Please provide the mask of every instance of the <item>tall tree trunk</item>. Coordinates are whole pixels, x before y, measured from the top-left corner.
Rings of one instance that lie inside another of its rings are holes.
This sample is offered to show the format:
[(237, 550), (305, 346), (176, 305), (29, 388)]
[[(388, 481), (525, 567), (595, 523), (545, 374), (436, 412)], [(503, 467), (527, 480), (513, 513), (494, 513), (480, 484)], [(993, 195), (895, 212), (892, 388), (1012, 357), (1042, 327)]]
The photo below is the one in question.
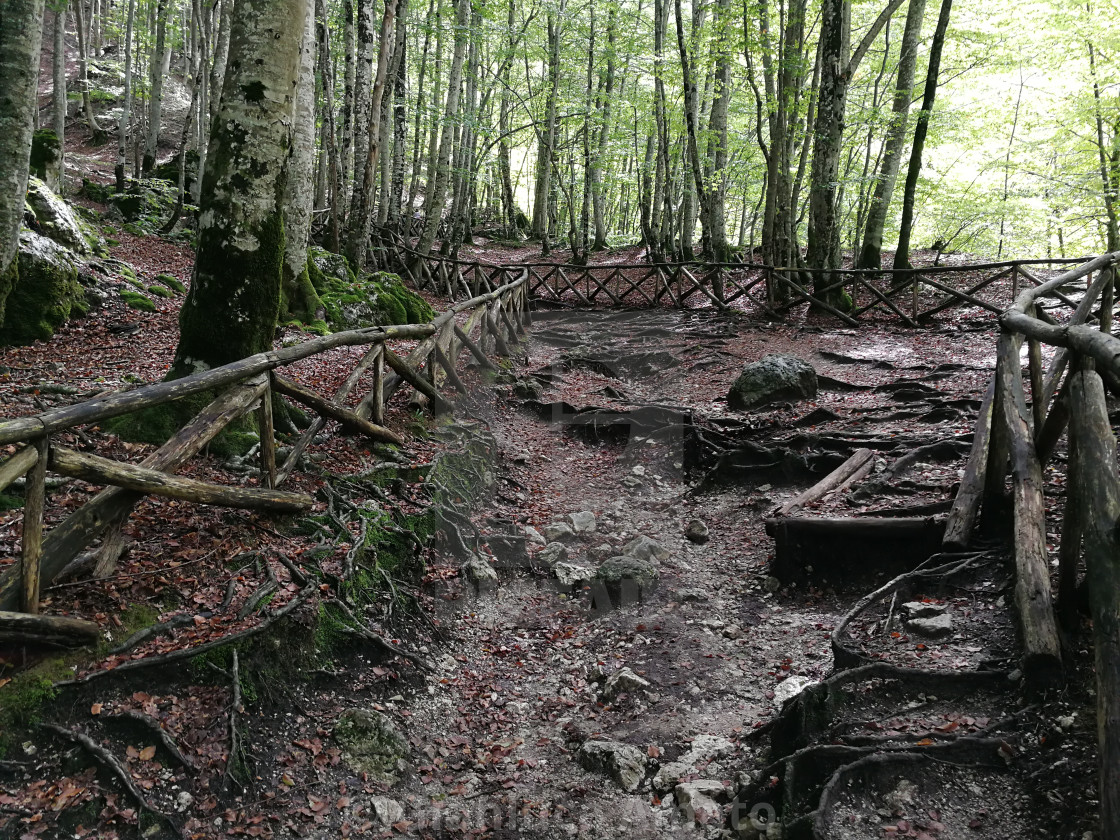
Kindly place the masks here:
[(356, 16), (361, 14), (355, 3), (368, 3), (368, 0), (342, 0), (341, 8), (344, 19), (344, 83), (342, 113), (339, 142), (341, 166), (337, 183), (338, 218), (340, 223), (345, 221), (351, 204), (354, 179), (354, 137), (359, 109), (356, 95), (358, 52), (356, 36), (357, 23)]
[(52, 128), (59, 142), (58, 183), (51, 186), (61, 195), (65, 192), (65, 137), (67, 102), (66, 51), (65, 37), (66, 25), (66, 4), (64, 3), (54, 12), (52, 72), (53, 78), (52, 105)]
[(604, 216), (604, 202), (602, 178), (604, 161), (606, 157), (611, 128), (611, 120), (616, 71), (616, 50), (617, 8), (613, 4), (608, 12), (608, 18), (606, 30), (607, 46), (605, 55), (606, 65), (600, 76), (597, 103), (599, 114), (597, 149), (592, 160), (590, 172), (595, 234), (592, 250), (597, 252), (607, 248), (607, 237)]
[(326, 147), (329, 169), (329, 187), (331, 191), (328, 232), (328, 247), (337, 254), (340, 250), (341, 220), (341, 211), (345, 200), (342, 182), (342, 162), (340, 153), (335, 143), (337, 135), (334, 119), (334, 87), (332, 83), (329, 29), (327, 25), (325, 0), (316, 0), (319, 77), (323, 84)]
[(406, 27), (407, 0), (399, 0), (399, 7), (396, 13), (396, 28), (387, 78), (384, 84), (391, 85), (392, 95), (388, 97), (382, 95), (381, 112), (380, 145), (384, 151), (380, 154), (380, 188), (377, 219), (379, 225), (385, 225), (391, 214), (394, 201), (392, 186), (394, 162), (397, 155), (397, 145), (395, 141), (398, 105), (403, 111), (404, 105), (397, 93), (403, 83), (401, 73), (406, 61), (407, 34)]
[(706, 181), (710, 194), (708, 211), (710, 230), (710, 257), (716, 262), (729, 262), (731, 255), (727, 238), (725, 205), (728, 173), (728, 143), (727, 124), (731, 93), (731, 0), (717, 0), (713, 17), (715, 64), (715, 93), (712, 103), (708, 126), (709, 138), (708, 169)]
[[(206, 170), (213, 120), (208, 118), (211, 113), (211, 93), (210, 74), (207, 69), (210, 58), (211, 13), (204, 0), (194, 0), (196, 27), (198, 31), (197, 77), (200, 81), (199, 90), (199, 116), (197, 130), (198, 168), (200, 173)], [(201, 204), (201, 194), (203, 179), (198, 176), (192, 186), (192, 200), (197, 204)]]
[(156, 11), (156, 39), (149, 63), (149, 112), (142, 167), (142, 174), (146, 176), (155, 168), (161, 123), (164, 56), (166, 49), (166, 26), (168, 10), (168, 0), (158, 0)]
[(425, 85), (432, 28), (438, 27), (438, 19), (436, 7), (437, 0), (429, 0), (426, 18), (430, 25), (423, 27), (424, 35), (416, 88), (417, 96), (414, 108), (413, 131), (413, 152), (411, 160), (411, 174), (406, 205), (409, 219), (412, 215), (415, 200), (418, 193), (423, 145), (421, 130), (421, 120), (426, 107), (425, 100)]
[[(501, 76), (502, 90), (499, 107), (498, 167), (501, 186), (502, 225), (503, 235), (508, 239), (518, 239), (517, 210), (512, 181), (511, 166), (510, 114), (511, 110), (511, 79), (512, 61), (505, 61)], [(514, 48), (515, 0), (507, 0), (507, 39), (505, 48), (511, 58)]]
[(366, 240), (362, 237), (369, 233), (363, 221), (363, 206), (368, 217), (369, 198), (365, 193), (366, 179), (365, 170), (369, 155), (372, 136), (376, 128), (372, 106), (374, 19), (374, 0), (356, 0), (355, 61), (353, 108), (353, 182), (347, 221), (345, 249), (353, 267), (358, 268), (365, 256)]
[(292, 136), (284, 188), (285, 243), (282, 276), (282, 310), (285, 318), (293, 318), (309, 323), (316, 318), (320, 301), (308, 275), (308, 241), (311, 229), (314, 155), (316, 128), (315, 95), (316, 40), (314, 3), (308, 2), (303, 27), (300, 67), (292, 120)]
[(16, 280), (19, 227), (23, 218), (37, 92), (44, 6), (43, 0), (6, 0), (0, 7), (0, 316), (8, 293)]
[(446, 99), (438, 149), (433, 169), (434, 177), (430, 177), (425, 204), (425, 224), (417, 245), (417, 252), (426, 256), (431, 252), (443, 214), (449, 178), (449, 167), (456, 118), (458, 114), (463, 65), (468, 43), (471, 0), (456, 0), (456, 20), (452, 61), (449, 70)]
[[(445, 82), (442, 73), (445, 36), (445, 28), (443, 24), (443, 0), (437, 0), (437, 14), (435, 24), (437, 28), (435, 61), (434, 59), (431, 104), (429, 109), (427, 151), (424, 207), (426, 212), (430, 204), (431, 190), (438, 176), (440, 142), (442, 135), (442, 123), (440, 117), (440, 107), (445, 104), (447, 94), (441, 91), (441, 84)], [(457, 9), (458, 0), (451, 0), (453, 9)]]
[(930, 47), (929, 60), (922, 105), (916, 121), (914, 136), (905, 185), (899, 237), (894, 264), (895, 268), (910, 267), (909, 254), (915, 196), (930, 116), (934, 105), (938, 83), (940, 60), (951, 12), (953, 0), (942, 0), (939, 16)]
[(566, 0), (561, 0), (556, 14), (549, 14), (547, 21), (548, 45), (548, 84), (546, 97), (544, 129), (539, 134), (532, 225), (532, 237), (541, 240), (543, 254), (549, 252), (550, 218), (549, 206), (552, 198), (552, 181), (557, 134), (557, 111), (560, 68), (560, 38), (566, 11)]
[[(710, 197), (704, 179), (704, 168), (700, 158), (698, 136), (700, 117), (700, 97), (696, 85), (694, 61), (685, 38), (681, 5), (681, 0), (675, 0), (674, 6), (677, 38), (681, 61), (684, 101), (684, 114), (686, 129), (686, 177), (692, 180), (685, 185), (687, 209), (682, 209), (682, 234), (681, 249), (685, 259), (692, 259), (692, 248), (693, 202), (697, 203), (702, 227), (701, 253), (708, 259), (711, 255)], [(699, 41), (704, 20), (704, 4), (694, 3), (693, 8), (691, 38), (694, 44)]]
[(285, 244), (284, 204), (286, 168), (292, 140), (293, 92), (298, 88), (307, 0), (237, 0), (231, 24), (230, 52), (219, 115), (215, 121), (209, 163), (203, 174), (203, 202), (199, 216), (199, 243), (191, 287), (180, 314), (180, 340), (168, 378), (176, 378), (225, 364), (271, 348), (279, 307)]
[(463, 107), (455, 173), (449, 235), (441, 250), (456, 257), (460, 243), (471, 241), (471, 214), (475, 173), (473, 163), (478, 107), (478, 76), (482, 50), (481, 39), (481, 13), (472, 3), (472, 11)]
[(79, 72), (83, 111), (86, 121), (91, 133), (96, 141), (102, 134), (102, 129), (96, 119), (89, 93), (88, 64), (88, 49), (87, 28), (83, 19), (84, 14), (83, 3), (79, 1), (74, 4), (77, 32), (79, 44)]
[(370, 96), (369, 108), (370, 120), (367, 137), (367, 145), (362, 176), (356, 187), (355, 200), (352, 204), (347, 249), (347, 255), (355, 269), (364, 266), (368, 251), (373, 215), (373, 206), (376, 195), (376, 179), (381, 148), (381, 122), (379, 118), (389, 66), (392, 58), (396, 9), (399, 0), (386, 0), (380, 31), (376, 72)]
[(219, 0), (212, 5), (217, 17), (217, 34), (215, 39), (213, 60), (207, 88), (209, 95), (210, 106), (207, 125), (207, 130), (217, 114), (222, 93), (228, 55), (230, 35), (230, 16), (234, 9), (234, 0)]
[(862, 246), (856, 265), (860, 268), (880, 268), (883, 232), (898, 174), (907, 131), (909, 107), (912, 98), (917, 54), (927, 0), (910, 0), (901, 47), (895, 96), (892, 105), (892, 114), (879, 171), (867, 215)]
[[(823, 0), (821, 23), (821, 80), (813, 129), (814, 139), (812, 166), (810, 178), (810, 198), (807, 260), (810, 267), (818, 269), (831, 269), (839, 267), (839, 224), (837, 200), (839, 166), (848, 88), (855, 72), (874, 39), (903, 0), (891, 0), (866, 33), (854, 53), (850, 55), (850, 0)], [(833, 283), (831, 273), (815, 273), (814, 284), (818, 291)], [(844, 292), (835, 289), (825, 294), (830, 304), (845, 306)]]
[(655, 63), (654, 80), (655, 86), (654, 113), (656, 129), (656, 163), (654, 171), (654, 184), (651, 197), (650, 228), (651, 242), (646, 244), (653, 262), (664, 262), (666, 251), (672, 251), (671, 237), (666, 237), (666, 230), (671, 230), (670, 167), (669, 119), (663, 75), (664, 71), (664, 41), (668, 18), (668, 0), (654, 0), (654, 41)]
[(118, 151), (115, 169), (116, 191), (122, 193), (125, 189), (125, 175), (126, 157), (132, 101), (132, 37), (135, 14), (135, 0), (129, 0), (127, 8), (126, 27), (124, 38), (124, 82), (123, 105), (118, 126)]

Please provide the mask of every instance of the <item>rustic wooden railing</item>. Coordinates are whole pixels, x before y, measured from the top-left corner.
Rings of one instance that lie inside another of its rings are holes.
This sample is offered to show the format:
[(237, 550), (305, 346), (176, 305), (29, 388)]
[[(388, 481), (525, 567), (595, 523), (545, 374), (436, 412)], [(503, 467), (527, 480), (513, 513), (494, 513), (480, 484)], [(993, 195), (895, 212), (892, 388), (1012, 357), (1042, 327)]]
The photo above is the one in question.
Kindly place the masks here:
[[(449, 404), (441, 391), (445, 381), (460, 392), (466, 389), (456, 367), (464, 350), (483, 367), (493, 368), (492, 353), (507, 355), (528, 322), (528, 274), (503, 274), (509, 281), (451, 307), (428, 324), (376, 327), (336, 333), (285, 348), (262, 353), (182, 379), (163, 382), (0, 423), (0, 445), (23, 444), (0, 467), (0, 492), (21, 476), (27, 476), (20, 560), (0, 573), (0, 629), (25, 633), (33, 619), (8, 612), (19, 608), (30, 615), (38, 612), (40, 587), (47, 585), (92, 541), (118, 527), (145, 493), (202, 503), (286, 512), (309, 509), (313, 500), (304, 494), (280, 490), (318, 431), (330, 418), (374, 439), (399, 444), (403, 440), (385, 425), (385, 402), (404, 384), (425, 395), (434, 412)], [(222, 393), (161, 447), (136, 466), (66, 449), (53, 441), (59, 432), (211, 391)], [(173, 473), (231, 423), (254, 409), (260, 433), (261, 488), (223, 486), (178, 476)], [(321, 396), (278, 372), (282, 367), (342, 346), (370, 346), (342, 386), (329, 398)], [(109, 486), (44, 534), (46, 471)], [(277, 463), (271, 405), (275, 393), (310, 407), (318, 415), (281, 465)], [(368, 390), (355, 409), (347, 408), (343, 402), (368, 374)], [(36, 633), (65, 632), (65, 621), (40, 617)], [(403, 358), (389, 344), (403, 339), (420, 342)]]
[[(1021, 288), (1039, 287), (1046, 281), (1036, 275), (1038, 267), (1050, 268), (1084, 263), (1085, 259), (1038, 259), (878, 270), (789, 268), (747, 263), (598, 264), (582, 265), (539, 262), (511, 266), (456, 259), (436, 254), (422, 255), (411, 250), (398, 235), (384, 247), (395, 256), (388, 261), (420, 287), (431, 288), (452, 298), (475, 295), (506, 283), (511, 272), (527, 270), (530, 294), (534, 300), (579, 307), (654, 307), (736, 309), (779, 320), (795, 307), (808, 304), (854, 327), (871, 313), (883, 313), (913, 328), (958, 305), (978, 308), (999, 316), (1017, 297)], [(825, 299), (841, 288), (852, 297), (852, 307), (844, 312)], [(813, 277), (826, 276), (825, 286), (816, 289)]]
[[(1105, 399), (1105, 383), (1115, 392), (1120, 384), (1120, 339), (1111, 334), (1118, 252), (1099, 257), (1045, 283), (1022, 291), (1000, 318), (996, 371), (980, 411), (973, 446), (946, 528), (945, 547), (953, 551), (967, 546), (979, 513), (998, 524), (1008, 509), (1006, 478), (1010, 471), (1016, 577), (1015, 598), (1025, 651), (1024, 673), (1035, 689), (1054, 684), (1061, 674), (1060, 624), (1071, 633), (1079, 626), (1077, 583), (1082, 556), (1095, 638), (1101, 787), (1101, 837), (1120, 837), (1120, 533), (1120, 490), (1116, 443)], [(1048, 552), (1044, 470), (1068, 426), (1068, 453), (1064, 508), (1058, 551), (1058, 594), (1055, 609)], [(1042, 298), (1065, 290), (1070, 298), (1081, 296), (1069, 318), (1060, 323), (1041, 307)], [(1048, 365), (1044, 366), (1043, 346), (1054, 348)], [(1027, 345), (1025, 377), (1021, 351), (1024, 340)]]

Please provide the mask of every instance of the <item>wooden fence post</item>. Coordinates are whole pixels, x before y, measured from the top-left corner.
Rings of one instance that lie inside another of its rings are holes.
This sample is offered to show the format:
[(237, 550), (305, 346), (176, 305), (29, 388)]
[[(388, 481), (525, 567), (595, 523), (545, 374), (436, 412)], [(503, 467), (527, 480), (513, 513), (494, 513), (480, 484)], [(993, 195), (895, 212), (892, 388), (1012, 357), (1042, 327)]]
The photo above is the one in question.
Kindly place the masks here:
[(370, 421), (383, 426), (385, 417), (384, 404), (384, 345), (380, 345), (371, 366), (372, 370), (372, 383), (370, 393)]
[(37, 450), (38, 459), (27, 474), (22, 535), (21, 573), (22, 585), (22, 607), (24, 612), (36, 615), (39, 611), (40, 570), (43, 534), (43, 517), (45, 505), (45, 475), (49, 452), (49, 438), (45, 436), (34, 444)]
[(269, 371), (269, 383), (261, 397), (261, 405), (257, 412), (257, 418), (260, 443), (261, 476), (263, 485), (273, 490), (277, 484), (276, 450), (272, 400), (273, 389), (271, 384), (275, 372)]

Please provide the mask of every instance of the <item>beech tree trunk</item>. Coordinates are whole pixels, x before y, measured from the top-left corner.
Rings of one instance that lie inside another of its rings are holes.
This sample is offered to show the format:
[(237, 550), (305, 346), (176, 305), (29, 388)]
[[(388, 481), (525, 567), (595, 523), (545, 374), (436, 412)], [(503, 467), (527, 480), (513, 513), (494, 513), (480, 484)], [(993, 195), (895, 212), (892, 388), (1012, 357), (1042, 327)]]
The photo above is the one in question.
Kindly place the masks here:
[(128, 6), (124, 39), (124, 83), (123, 104), (118, 126), (118, 151), (115, 169), (116, 191), (122, 193), (125, 189), (125, 177), (126, 157), (132, 102), (132, 37), (135, 14), (135, 0), (129, 0)]
[(231, 22), (230, 51), (219, 114), (214, 126), (209, 164), (204, 172), (197, 255), (191, 287), (180, 314), (180, 340), (168, 379), (183, 376), (237, 360), (271, 348), (279, 308), (285, 232), (284, 209), (285, 183), (295, 104), (292, 92), (299, 86), (302, 41), (308, 0), (238, 0)]
[[(156, 12), (156, 39), (149, 63), (149, 109), (144, 151), (141, 170), (144, 176), (149, 175), (155, 167), (161, 122), (164, 55), (166, 51), (166, 25), (168, 10), (168, 0), (158, 0)], [(183, 160), (180, 165), (186, 165)]]
[(65, 136), (67, 101), (66, 54), (65, 43), (66, 17), (66, 4), (64, 2), (54, 13), (52, 72), (53, 81), (52, 100), (52, 128), (59, 142), (58, 183), (50, 186), (61, 195), (65, 192)]
[(30, 151), (35, 115), (44, 5), (43, 0), (6, 0), (0, 6), (0, 310), (14, 282), (19, 227), (23, 217)]
[(952, 7), (953, 0), (943, 0), (931, 45), (922, 106), (917, 118), (904, 192), (900, 229), (894, 264), (895, 269), (910, 267), (909, 257), (915, 195), (929, 122), (937, 92), (940, 60)]

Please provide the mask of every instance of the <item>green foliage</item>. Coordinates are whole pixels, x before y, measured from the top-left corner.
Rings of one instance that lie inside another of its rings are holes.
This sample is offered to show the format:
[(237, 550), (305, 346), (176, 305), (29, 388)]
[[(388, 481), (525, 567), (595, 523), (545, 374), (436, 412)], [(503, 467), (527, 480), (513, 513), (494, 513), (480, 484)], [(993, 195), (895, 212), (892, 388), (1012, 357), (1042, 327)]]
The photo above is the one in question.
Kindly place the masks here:
[(156, 282), (171, 289), (178, 294), (182, 295), (186, 293), (186, 286), (179, 280), (175, 277), (169, 274), (161, 273), (154, 278)]
[(147, 312), (154, 312), (158, 309), (155, 304), (151, 299), (140, 293), (121, 289), (119, 293), (120, 296), (130, 308)]
[(363, 326), (429, 322), (436, 314), (420, 296), (408, 289), (397, 275), (386, 272), (356, 276), (343, 256), (314, 248), (309, 250), (307, 278), (321, 301), (326, 313), (326, 322), (314, 321), (306, 328), (322, 335), (325, 327), (335, 330), (352, 329)]
[(41, 719), (42, 710), (56, 695), (55, 683), (73, 676), (68, 658), (58, 657), (45, 660), (27, 669), (12, 675), (9, 682), (0, 687), (0, 758), (10, 753), (13, 747), (28, 735), (28, 729)]
[(148, 285), (146, 288), (149, 293), (162, 298), (170, 298), (174, 296), (174, 293), (169, 289), (160, 285)]
[[(0, 342), (11, 344), (26, 344), (36, 340), (48, 341), (57, 329), (72, 317), (86, 314), (89, 307), (84, 290), (78, 280), (78, 272), (69, 252), (41, 239), (32, 249), (20, 248), (18, 260), (18, 278), (7, 297), (0, 334)], [(0, 282), (0, 294), (4, 286)]]

